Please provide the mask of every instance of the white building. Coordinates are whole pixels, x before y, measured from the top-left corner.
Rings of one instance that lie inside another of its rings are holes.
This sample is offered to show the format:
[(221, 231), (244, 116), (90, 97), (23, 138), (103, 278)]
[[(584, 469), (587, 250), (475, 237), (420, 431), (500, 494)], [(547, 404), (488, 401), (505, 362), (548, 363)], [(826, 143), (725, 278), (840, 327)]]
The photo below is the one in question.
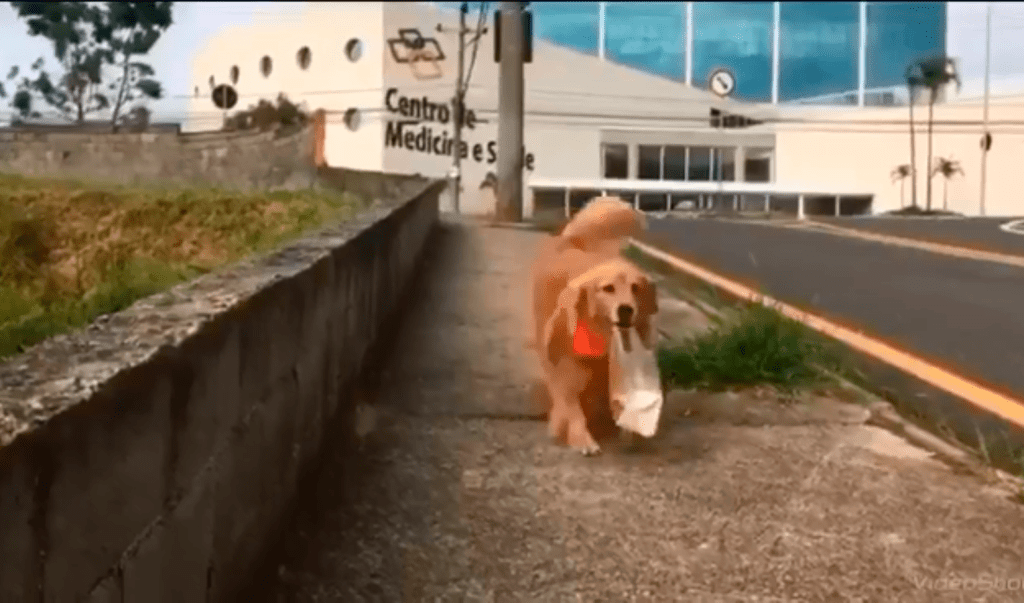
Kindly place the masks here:
[[(689, 199), (700, 202), (720, 177), (725, 190), (755, 193), (744, 200), (760, 204), (763, 191), (844, 195), (845, 212), (874, 211), (887, 211), (907, 202), (891, 175), (896, 166), (910, 162), (906, 107), (820, 108), (744, 103), (719, 98), (706, 90), (536, 39), (532, 63), (525, 65), (525, 182), (548, 186), (536, 196), (537, 207), (560, 207), (564, 186), (575, 186), (574, 206), (601, 189), (623, 192), (649, 191), (632, 198), (644, 208), (660, 208)], [(458, 15), (420, 3), (307, 2), (300, 16), (232, 28), (214, 39), (192, 62), (197, 97), (191, 101), (189, 129), (211, 129), (223, 118), (209, 100), (210, 83), (233, 83), (241, 99), (236, 110), (285, 92), (291, 100), (328, 112), (323, 155), (330, 166), (444, 177), (452, 168), (452, 99), (455, 91)], [(465, 55), (470, 78), (464, 134), (461, 212), (485, 215), (493, 211), (493, 198), (479, 189), (488, 172), (496, 171), (498, 67), (493, 58), (492, 17), (486, 16), (487, 33)], [(965, 175), (949, 183), (950, 210), (977, 213), (980, 128), (935, 127), (934, 155), (961, 161)], [(1001, 133), (989, 156), (988, 214), (1020, 214), (1012, 163), (1024, 148), (1024, 134)], [(922, 107), (917, 109), (919, 202), (924, 202), (925, 132)], [(967, 121), (981, 118), (977, 104), (952, 103), (936, 107), (936, 113)], [(1020, 104), (994, 105), (992, 119), (1016, 119)], [(713, 112), (746, 118), (745, 124), (728, 119), (725, 128), (712, 127)], [(808, 202), (808, 212), (833, 211), (827, 204)], [(941, 207), (942, 182), (935, 181), (935, 204)], [(478, 15), (473, 10), (466, 22), (475, 28)], [(409, 61), (411, 52), (426, 60)]]

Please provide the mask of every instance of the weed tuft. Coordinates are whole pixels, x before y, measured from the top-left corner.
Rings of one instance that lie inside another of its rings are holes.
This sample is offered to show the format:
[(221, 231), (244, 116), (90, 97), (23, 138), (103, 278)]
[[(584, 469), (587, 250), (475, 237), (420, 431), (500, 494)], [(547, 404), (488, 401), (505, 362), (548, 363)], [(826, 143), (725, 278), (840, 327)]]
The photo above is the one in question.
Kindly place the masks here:
[(715, 390), (768, 384), (785, 391), (818, 383), (825, 377), (822, 369), (835, 370), (841, 365), (839, 355), (819, 337), (799, 322), (789, 319), (773, 309), (756, 304), (742, 305), (732, 318), (719, 320), (708, 330), (685, 340), (680, 346), (659, 349), (659, 366), (669, 385), (680, 387), (700, 387)]

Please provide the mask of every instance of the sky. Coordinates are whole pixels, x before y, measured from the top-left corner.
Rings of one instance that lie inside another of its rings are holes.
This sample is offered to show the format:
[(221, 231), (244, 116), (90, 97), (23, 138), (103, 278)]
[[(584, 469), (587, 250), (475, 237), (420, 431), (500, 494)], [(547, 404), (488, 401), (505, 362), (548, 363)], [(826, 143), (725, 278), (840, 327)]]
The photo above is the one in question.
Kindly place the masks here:
[[(184, 121), (188, 97), (194, 86), (190, 72), (191, 58), (204, 46), (209, 38), (225, 27), (244, 24), (268, 15), (293, 15), (302, 10), (302, 3), (257, 2), (175, 2), (173, 15), (174, 23), (155, 46), (148, 57), (165, 89), (165, 98), (150, 104), (154, 121)], [(965, 96), (978, 96), (983, 92), (985, 15), (986, 2), (949, 2), (948, 17), (951, 27), (947, 39), (949, 55), (959, 57)], [(1024, 53), (1019, 50), (1019, 41), (1024, 33), (1024, 2), (994, 2), (991, 70), (993, 94), (1024, 91)], [(24, 22), (18, 19), (7, 2), (1, 2), (0, 10), (0, 77), (5, 76), (11, 64), (27, 68), (36, 58), (53, 56), (45, 39), (29, 37)], [(0, 122), (5, 122), (11, 115), (6, 101), (0, 101)]]

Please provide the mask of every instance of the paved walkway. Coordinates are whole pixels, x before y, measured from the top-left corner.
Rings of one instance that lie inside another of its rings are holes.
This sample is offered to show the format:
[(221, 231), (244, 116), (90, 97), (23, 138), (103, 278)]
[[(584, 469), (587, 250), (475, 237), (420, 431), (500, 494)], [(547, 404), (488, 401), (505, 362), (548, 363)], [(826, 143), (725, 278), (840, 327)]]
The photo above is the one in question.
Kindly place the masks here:
[(418, 306), (407, 319), (390, 364), (372, 401), (380, 417), (361, 450), (337, 449), (330, 457), (309, 516), (302, 520), (283, 549), (278, 583), (264, 593), (267, 601), (340, 602), (377, 601), (613, 602), (636, 601), (848, 601), (911, 602), (1024, 600), (1024, 508), (974, 477), (958, 475), (886, 431), (847, 421), (751, 427), (725, 417), (686, 416), (670, 407), (661, 434), (642, 451), (629, 453), (611, 447), (592, 459), (550, 444), (530, 397), (537, 366), (523, 344), (527, 267), (541, 234), (515, 229), (488, 229), (447, 223)]

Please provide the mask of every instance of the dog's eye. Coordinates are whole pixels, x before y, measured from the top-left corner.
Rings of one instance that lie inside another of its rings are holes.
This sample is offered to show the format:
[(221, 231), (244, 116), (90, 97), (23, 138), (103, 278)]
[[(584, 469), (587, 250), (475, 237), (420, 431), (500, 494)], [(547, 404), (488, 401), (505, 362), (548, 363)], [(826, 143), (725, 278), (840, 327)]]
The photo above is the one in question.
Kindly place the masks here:
[(640, 285), (636, 283), (632, 283), (634, 284), (631, 284), (631, 290), (634, 294), (638, 293), (640, 289)]
[(614, 285), (612, 284), (608, 284), (603, 287), (603, 291), (610, 293), (614, 293), (615, 289)]

